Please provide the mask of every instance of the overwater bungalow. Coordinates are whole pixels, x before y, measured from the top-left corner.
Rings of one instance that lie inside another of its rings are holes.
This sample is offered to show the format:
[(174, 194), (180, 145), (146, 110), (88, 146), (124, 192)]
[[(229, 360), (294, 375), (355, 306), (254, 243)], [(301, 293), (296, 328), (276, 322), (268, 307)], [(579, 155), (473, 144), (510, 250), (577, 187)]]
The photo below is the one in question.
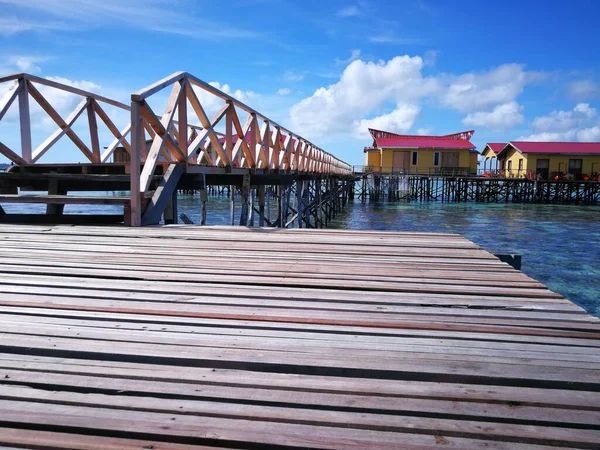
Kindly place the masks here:
[(508, 143), (496, 154), (502, 172), (508, 177), (524, 177), (543, 180), (552, 179), (598, 180), (600, 176), (600, 142), (543, 142), (513, 141)]
[(373, 141), (372, 145), (364, 149), (368, 170), (385, 173), (398, 172), (421, 174), (475, 175), (477, 171), (478, 150), (470, 141), (474, 130), (440, 136), (404, 135), (369, 128)]
[(497, 171), (499, 169), (499, 165), (497, 157), (498, 153), (506, 146), (506, 143), (487, 143), (482, 152), (481, 151), (481, 156), (483, 159), (483, 172), (484, 176), (489, 173), (493, 171)]

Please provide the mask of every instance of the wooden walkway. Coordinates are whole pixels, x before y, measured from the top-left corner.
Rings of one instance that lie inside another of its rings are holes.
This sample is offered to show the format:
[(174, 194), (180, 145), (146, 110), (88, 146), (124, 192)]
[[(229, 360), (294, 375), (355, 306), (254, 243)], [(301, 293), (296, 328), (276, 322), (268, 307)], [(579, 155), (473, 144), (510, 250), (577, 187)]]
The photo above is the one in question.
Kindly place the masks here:
[(456, 234), (441, 234), (191, 227), (130, 228), (0, 225), (0, 447), (51, 449), (277, 449), (300, 448), (347, 449), (499, 449), (600, 448), (600, 320)]

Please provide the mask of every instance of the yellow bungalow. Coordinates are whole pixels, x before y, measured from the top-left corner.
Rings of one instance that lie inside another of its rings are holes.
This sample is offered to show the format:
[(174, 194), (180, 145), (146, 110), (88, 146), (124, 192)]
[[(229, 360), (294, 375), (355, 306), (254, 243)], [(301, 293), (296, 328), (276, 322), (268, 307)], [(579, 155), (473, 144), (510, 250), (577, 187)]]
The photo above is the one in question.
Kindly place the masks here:
[(497, 155), (501, 171), (505, 171), (506, 177), (527, 177), (533, 179), (551, 179), (600, 180), (600, 142), (544, 142), (512, 141), (507, 144)]
[(401, 135), (376, 129), (368, 129), (374, 141), (372, 146), (365, 148), (367, 170), (386, 173), (395, 172), (400, 172), (420, 174), (450, 174), (473, 175), (477, 174), (478, 153), (475, 146), (469, 141), (475, 131), (468, 131), (442, 136)]
[(484, 177), (488, 171), (493, 172), (498, 170), (499, 168), (497, 156), (500, 151), (506, 146), (506, 143), (487, 143), (481, 153), (483, 160), (483, 171)]

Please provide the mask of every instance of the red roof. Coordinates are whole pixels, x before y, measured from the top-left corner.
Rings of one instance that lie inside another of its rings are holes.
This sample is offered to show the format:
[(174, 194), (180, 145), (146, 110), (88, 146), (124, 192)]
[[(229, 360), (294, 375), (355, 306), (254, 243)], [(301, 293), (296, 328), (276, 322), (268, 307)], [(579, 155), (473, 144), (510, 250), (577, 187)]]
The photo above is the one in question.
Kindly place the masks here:
[(487, 143), (486, 145), (491, 148), (492, 151), (497, 154), (508, 144), (506, 143)]
[(442, 136), (401, 135), (380, 130), (372, 129), (368, 129), (374, 140), (374, 147), (385, 148), (424, 148), (447, 149), (469, 149), (471, 150), (477, 148), (469, 140), (474, 132), (473, 130)]
[(600, 142), (542, 142), (520, 141), (513, 141), (508, 143), (522, 153), (539, 153), (562, 154), (587, 154), (600, 155)]

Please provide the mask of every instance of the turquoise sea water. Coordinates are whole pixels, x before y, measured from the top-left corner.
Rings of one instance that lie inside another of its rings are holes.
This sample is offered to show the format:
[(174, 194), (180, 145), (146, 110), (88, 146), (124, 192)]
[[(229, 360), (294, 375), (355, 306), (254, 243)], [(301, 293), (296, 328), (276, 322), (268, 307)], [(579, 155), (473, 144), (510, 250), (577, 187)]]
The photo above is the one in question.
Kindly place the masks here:
[[(523, 256), (522, 271), (600, 317), (600, 206), (489, 204), (449, 203), (432, 202), (428, 203), (395, 203), (381, 202), (365, 203), (355, 200), (332, 222), (331, 227), (360, 230), (426, 231), (459, 233), (492, 253), (517, 253)], [(210, 198), (207, 215), (207, 225), (224, 225), (229, 223), (229, 202), (224, 195)], [(178, 201), (179, 211), (187, 214), (195, 223), (199, 223), (200, 209), (198, 196), (181, 195)], [(65, 208), (65, 213), (118, 213), (118, 208), (109, 206), (87, 207), (84, 211), (80, 205), (70, 205)], [(42, 212), (46, 209), (44, 205), (5, 205), (6, 212)], [(236, 200), (236, 224), (239, 219), (239, 200)]]

